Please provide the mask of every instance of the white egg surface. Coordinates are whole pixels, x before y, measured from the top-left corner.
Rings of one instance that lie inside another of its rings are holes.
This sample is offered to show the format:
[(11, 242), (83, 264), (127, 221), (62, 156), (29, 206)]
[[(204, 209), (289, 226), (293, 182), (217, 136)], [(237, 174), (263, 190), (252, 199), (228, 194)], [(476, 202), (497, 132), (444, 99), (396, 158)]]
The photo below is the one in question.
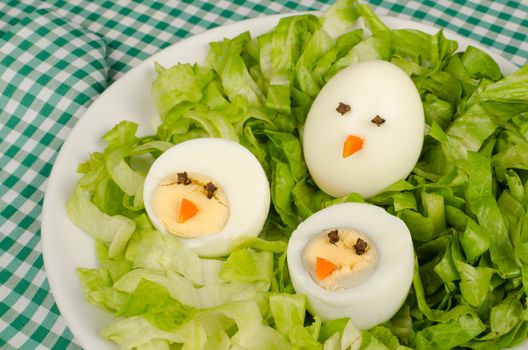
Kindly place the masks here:
[[(227, 198), (228, 214), (226, 221), (219, 232), (212, 232), (193, 238), (181, 238), (182, 242), (197, 252), (200, 256), (214, 257), (228, 254), (234, 241), (244, 236), (257, 236), (260, 232), (266, 219), (270, 204), (270, 196), (269, 185), (265, 172), (258, 161), (249, 150), (237, 143), (229, 140), (217, 138), (201, 138), (189, 140), (178, 144), (163, 153), (151, 166), (144, 183), (144, 203), (147, 214), (158, 231), (168, 233), (167, 228), (156, 214), (153, 198), (163, 181), (180, 173), (198, 174), (214, 181)], [(196, 215), (189, 222), (200, 220), (200, 215)], [(198, 214), (201, 204), (197, 202)], [(209, 200), (204, 196), (204, 201)]]
[[(374, 205), (359, 203), (342, 203), (324, 209), (312, 215), (299, 225), (292, 234), (288, 244), (287, 256), (289, 273), (296, 292), (307, 296), (309, 310), (324, 320), (329, 320), (348, 316), (356, 328), (369, 329), (390, 319), (399, 309), (406, 299), (412, 283), (414, 264), (414, 252), (410, 232), (402, 220), (388, 213), (383, 209)], [(348, 227), (361, 232), (366, 235), (375, 246), (378, 254), (378, 261), (370, 276), (359, 284), (352, 287), (333, 290), (325, 289), (315, 281), (303, 261), (303, 256), (306, 246), (323, 231), (339, 227)]]
[[(425, 126), (423, 108), (419, 94), (412, 80), (397, 66), (386, 61), (375, 60), (356, 63), (344, 69), (331, 78), (321, 90), (312, 105), (306, 120), (303, 137), (304, 157), (310, 173), (316, 184), (325, 192), (336, 197), (355, 192), (367, 198), (380, 192), (398, 180), (403, 179), (411, 172), (419, 157), (422, 146)], [(346, 145), (348, 137), (352, 137), (350, 145)]]

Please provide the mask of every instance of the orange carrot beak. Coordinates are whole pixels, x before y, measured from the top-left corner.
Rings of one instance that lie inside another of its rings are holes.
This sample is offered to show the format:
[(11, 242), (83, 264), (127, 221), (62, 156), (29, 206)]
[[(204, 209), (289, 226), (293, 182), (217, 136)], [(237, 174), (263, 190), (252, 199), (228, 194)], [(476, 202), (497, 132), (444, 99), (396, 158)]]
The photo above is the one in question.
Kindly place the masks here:
[(343, 158), (345, 158), (355, 153), (363, 148), (363, 139), (357, 136), (353, 135), (348, 135), (344, 143), (343, 148)]
[(336, 270), (336, 266), (333, 263), (326, 259), (317, 256), (316, 261), (316, 269), (315, 267), (317, 277), (321, 280), (325, 278), (329, 275), (335, 270)]
[(188, 220), (193, 217), (197, 214), (198, 210), (197, 206), (191, 201), (188, 200), (184, 198), (181, 202), (179, 215), (178, 219), (178, 223), (182, 223)]

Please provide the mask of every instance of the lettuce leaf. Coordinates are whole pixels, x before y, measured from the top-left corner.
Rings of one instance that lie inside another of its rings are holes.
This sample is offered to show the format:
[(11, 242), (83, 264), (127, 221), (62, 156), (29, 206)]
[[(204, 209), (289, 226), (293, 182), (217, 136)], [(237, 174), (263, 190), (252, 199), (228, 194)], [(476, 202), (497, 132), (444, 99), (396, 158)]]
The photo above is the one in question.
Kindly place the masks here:
[(109, 256), (112, 257), (124, 252), (125, 248), (135, 229), (135, 222), (123, 216), (119, 215), (110, 216), (101, 211), (88, 197), (84, 190), (77, 186), (72, 196), (68, 202), (66, 208), (68, 215), (73, 222), (95, 239), (103, 242), (109, 245)]
[(163, 330), (169, 331), (174, 329), (185, 321), (185, 319), (192, 315), (195, 311), (192, 307), (186, 306), (172, 298), (167, 289), (151, 281), (142, 279), (135, 289), (117, 311), (115, 316), (120, 317), (142, 316), (155, 326)]

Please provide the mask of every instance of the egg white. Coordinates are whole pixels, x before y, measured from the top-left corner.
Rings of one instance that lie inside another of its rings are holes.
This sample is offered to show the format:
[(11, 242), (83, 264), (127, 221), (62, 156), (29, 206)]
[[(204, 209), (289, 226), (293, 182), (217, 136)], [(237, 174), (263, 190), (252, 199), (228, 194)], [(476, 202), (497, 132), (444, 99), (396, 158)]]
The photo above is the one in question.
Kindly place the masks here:
[[(383, 209), (374, 205), (359, 203), (343, 203), (326, 208), (314, 214), (301, 223), (292, 234), (288, 244), (287, 256), (289, 273), (296, 292), (307, 296), (309, 310), (324, 320), (329, 320), (348, 316), (357, 329), (368, 329), (386, 321), (394, 315), (405, 301), (412, 283), (414, 264), (414, 250), (409, 230), (400, 219), (388, 213)], [(379, 259), (377, 265), (369, 277), (359, 285), (350, 288), (331, 291), (319, 286), (312, 278), (303, 263), (303, 251), (309, 240), (324, 230), (336, 227), (348, 227), (356, 229), (369, 237), (376, 247)]]
[[(425, 126), (423, 108), (419, 94), (412, 80), (397, 66), (385, 61), (374, 60), (356, 63), (342, 70), (327, 82), (315, 99), (308, 114), (303, 135), (303, 149), (306, 163), (310, 173), (316, 184), (325, 192), (336, 197), (355, 192), (367, 198), (376, 194), (398, 180), (403, 179), (411, 172), (419, 157), (422, 146)], [(348, 135), (358, 136), (364, 139), (363, 149), (346, 158), (342, 156), (343, 144)], [(342, 115), (335, 110), (341, 101), (351, 107), (350, 111)], [(377, 115), (385, 119), (385, 123), (378, 126), (371, 121)]]
[(171, 175), (181, 172), (195, 173), (208, 177), (221, 187), (227, 197), (229, 208), (229, 216), (223, 229), (219, 232), (196, 238), (181, 238), (181, 241), (202, 256), (213, 257), (222, 256), (229, 253), (234, 241), (243, 236), (257, 236), (260, 232), (266, 219), (270, 204), (269, 184), (265, 173), (261, 165), (249, 150), (237, 143), (229, 140), (216, 138), (200, 138), (186, 141), (178, 144), (163, 153), (152, 165), (147, 175), (144, 185), (144, 203), (147, 214), (158, 231), (167, 233), (166, 228), (156, 216), (153, 209), (152, 198), (155, 190), (161, 181)]

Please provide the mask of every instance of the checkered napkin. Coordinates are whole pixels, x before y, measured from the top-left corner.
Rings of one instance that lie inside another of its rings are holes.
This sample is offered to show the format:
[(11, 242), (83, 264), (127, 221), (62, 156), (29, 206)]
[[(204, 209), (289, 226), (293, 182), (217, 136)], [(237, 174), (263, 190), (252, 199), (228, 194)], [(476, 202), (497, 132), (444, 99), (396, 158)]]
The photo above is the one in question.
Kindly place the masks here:
[[(1, 221), (2, 254), (0, 258), (0, 349), (16, 348), (37, 349), (43, 343), (53, 348), (66, 349), (70, 344), (73, 335), (60, 323), (56, 323), (60, 314), (49, 291), (39, 249), (40, 223), (39, 219), (44, 189), (42, 185), (50, 174), (51, 165), (68, 132), (93, 98), (103, 91), (107, 85), (106, 45), (101, 37), (65, 20), (59, 15), (45, 8), (36, 10), (26, 17), (0, 38), (0, 120), (4, 127), (0, 128), (0, 163), (2, 170), (0, 177), (0, 208), (3, 218), (11, 218), (8, 222)], [(11, 260), (5, 250), (15, 254)], [(57, 324), (58, 328), (48, 328)], [(9, 340), (12, 345), (5, 344)]]
[[(130, 1), (80, 0), (0, 0), (0, 349), (80, 349), (58, 311), (50, 291), (43, 266), (40, 244), (40, 215), (46, 182), (59, 149), (72, 127), (87, 107), (109, 84), (145, 58), (180, 39), (228, 22), (268, 14), (321, 9), (334, 0), (218, 0), (144, 0)], [(379, 15), (391, 15), (444, 27), (493, 48), (518, 65), (528, 64), (528, 5), (526, 0), (367, 0)]]

